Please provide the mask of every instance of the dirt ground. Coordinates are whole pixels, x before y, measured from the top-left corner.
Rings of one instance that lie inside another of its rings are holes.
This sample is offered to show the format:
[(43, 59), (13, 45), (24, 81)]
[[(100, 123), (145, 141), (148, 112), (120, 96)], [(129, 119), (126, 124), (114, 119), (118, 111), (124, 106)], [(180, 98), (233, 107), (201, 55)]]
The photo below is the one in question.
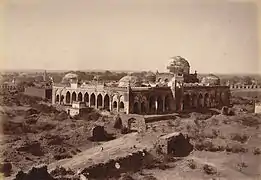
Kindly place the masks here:
[[(127, 152), (136, 144), (140, 144), (141, 148), (146, 148), (153, 160), (143, 166), (138, 171), (134, 172), (130, 171), (116, 177), (104, 177), (103, 179), (151, 179), (167, 180), (178, 179), (182, 180), (197, 179), (261, 179), (261, 132), (260, 128), (261, 120), (261, 115), (251, 113), (251, 103), (247, 103), (247, 100), (238, 99), (234, 99), (235, 103), (234, 109), (235, 115), (230, 116), (219, 114), (214, 115), (210, 114), (193, 113), (178, 115), (175, 118), (171, 119), (147, 123), (147, 132), (140, 134), (135, 138), (132, 136), (123, 136), (118, 129), (113, 128), (114, 121), (112, 116), (108, 115), (101, 115), (98, 111), (91, 110), (88, 117), (77, 119), (68, 117), (66, 113), (60, 112), (51, 107), (45, 102), (39, 100), (21, 96), (5, 96), (1, 102), (1, 120), (2, 128), (0, 153), (4, 163), (10, 162), (12, 166), (11, 175), (15, 175), (20, 170), (26, 171), (39, 164), (55, 165), (58, 160), (66, 159), (67, 167), (71, 165), (68, 160), (74, 161), (81, 154), (87, 153), (95, 162), (95, 157), (102, 159), (104, 153), (95, 152), (102, 146), (107, 149), (115, 156), (123, 152)], [(158, 137), (176, 131), (181, 132), (189, 137), (194, 149), (189, 156), (181, 158), (175, 158), (158, 153), (153, 144)], [(116, 139), (111, 144), (106, 142), (95, 142), (90, 139), (91, 135), (91, 129), (96, 124), (103, 124), (107, 133)]]

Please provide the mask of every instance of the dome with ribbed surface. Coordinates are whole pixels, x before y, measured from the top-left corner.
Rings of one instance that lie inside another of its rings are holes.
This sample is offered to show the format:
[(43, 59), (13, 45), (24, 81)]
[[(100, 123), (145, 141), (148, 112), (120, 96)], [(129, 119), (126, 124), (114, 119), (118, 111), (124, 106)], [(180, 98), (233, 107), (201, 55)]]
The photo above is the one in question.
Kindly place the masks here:
[(217, 76), (213, 74), (210, 74), (202, 78), (201, 83), (207, 85), (220, 85), (220, 78)]
[(73, 81), (77, 81), (78, 79), (78, 75), (74, 73), (68, 73), (63, 77), (62, 82), (63, 83), (67, 83)]
[(190, 65), (188, 61), (184, 58), (180, 56), (176, 56), (171, 58), (168, 67), (167, 65), (167, 69), (169, 69), (170, 73), (179, 74), (189, 74), (190, 69)]
[(170, 65), (173, 66), (179, 66), (186, 67), (190, 67), (189, 62), (184, 58), (180, 56), (174, 56), (176, 57), (172, 57), (171, 60)]
[(142, 82), (141, 84), (141, 79), (136, 76), (130, 75), (129, 75), (122, 77), (119, 81), (119, 82), (118, 86), (121, 87), (128, 87), (130, 85), (132, 87), (137, 87), (141, 86)]

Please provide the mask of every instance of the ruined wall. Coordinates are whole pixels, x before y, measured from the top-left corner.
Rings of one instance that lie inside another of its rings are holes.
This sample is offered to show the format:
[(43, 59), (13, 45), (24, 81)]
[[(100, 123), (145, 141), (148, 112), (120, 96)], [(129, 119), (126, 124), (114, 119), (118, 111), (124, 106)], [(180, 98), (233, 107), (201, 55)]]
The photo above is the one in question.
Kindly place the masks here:
[[(92, 166), (85, 168), (81, 173), (88, 178), (99, 178), (113, 176), (118, 175), (124, 172), (131, 171), (135, 171), (139, 170), (143, 163), (143, 160), (147, 154), (145, 151), (140, 150), (140, 151), (133, 153), (130, 154), (124, 157), (121, 157), (117, 159), (112, 159), (104, 163), (96, 164)], [(118, 164), (119, 164), (118, 168), (115, 167), (116, 162)]]
[(28, 87), (26, 88), (25, 89), (24, 94), (27, 95), (31, 96), (38, 97), (45, 99), (45, 98), (50, 99), (51, 99), (52, 95), (52, 90), (50, 89), (40, 88), (32, 87)]

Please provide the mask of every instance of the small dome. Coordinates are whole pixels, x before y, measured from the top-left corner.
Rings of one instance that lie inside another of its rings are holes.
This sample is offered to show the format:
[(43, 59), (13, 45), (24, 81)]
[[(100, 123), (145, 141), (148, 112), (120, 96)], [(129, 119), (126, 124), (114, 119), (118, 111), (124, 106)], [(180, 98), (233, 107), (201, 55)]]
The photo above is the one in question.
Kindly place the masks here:
[(150, 82), (155, 82), (156, 80), (156, 76), (153, 72), (149, 71), (145, 76), (145, 79)]
[(177, 66), (186, 67), (190, 67), (189, 62), (184, 58), (180, 56), (176, 56), (171, 58), (170, 66)]
[(74, 73), (68, 73), (63, 77), (62, 82), (65, 83), (72, 81), (77, 81), (78, 79), (78, 75)]
[(202, 78), (201, 83), (207, 85), (205, 84), (212, 85), (220, 85), (220, 78), (218, 76), (211, 74), (208, 75)]
[(141, 86), (142, 82), (141, 84), (141, 79), (136, 76), (130, 75), (129, 75), (122, 77), (119, 81), (119, 82), (118, 86), (121, 87), (128, 87), (129, 83), (130, 85), (130, 86), (134, 87), (138, 87)]

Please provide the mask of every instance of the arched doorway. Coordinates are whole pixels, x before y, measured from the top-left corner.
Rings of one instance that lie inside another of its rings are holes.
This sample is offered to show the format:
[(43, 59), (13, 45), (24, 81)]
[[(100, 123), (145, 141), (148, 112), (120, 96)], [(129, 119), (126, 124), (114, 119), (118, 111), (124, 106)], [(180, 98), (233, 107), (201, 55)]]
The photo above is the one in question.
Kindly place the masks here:
[(135, 102), (133, 106), (133, 110), (134, 114), (139, 114), (140, 112), (139, 107), (139, 103), (137, 102)]
[(76, 101), (76, 92), (73, 92), (72, 95), (72, 102)]
[(146, 108), (146, 104), (143, 100), (143, 102), (141, 102), (141, 112), (142, 114), (146, 114), (147, 112)]
[(84, 102), (89, 102), (89, 94), (86, 92), (84, 95)]
[(192, 94), (192, 99), (191, 97), (192, 101), (192, 107), (195, 108), (197, 107), (197, 98), (196, 94)]
[(165, 103), (164, 108), (165, 106), (165, 112), (170, 112), (171, 110), (171, 99), (169, 95), (168, 94), (165, 98)]
[(56, 98), (55, 102), (58, 103), (60, 98), (59, 99), (59, 95), (56, 95)]
[(104, 97), (104, 108), (105, 110), (109, 110), (110, 109), (109, 106), (109, 102), (110, 102), (108, 94), (107, 93)]
[(190, 95), (189, 94), (185, 94), (183, 102), (184, 108), (185, 109), (190, 109), (191, 100), (190, 99)]
[(199, 94), (198, 101), (198, 108), (203, 108), (204, 102), (204, 100), (202, 94)]
[(97, 97), (97, 108), (102, 108), (102, 95), (100, 93)]
[(154, 95), (153, 97), (152, 95), (149, 99), (149, 109), (150, 113), (155, 113), (156, 112), (156, 108), (155, 103), (156, 103)]
[(95, 106), (95, 94), (93, 92), (90, 97), (90, 105), (91, 107)]
[(122, 101), (119, 103), (119, 107), (120, 111), (124, 111), (124, 103)]
[(78, 101), (80, 101), (81, 103), (82, 99), (82, 94), (81, 91), (78, 95)]
[(210, 103), (209, 98), (210, 98), (208, 93), (206, 93), (204, 97), (204, 106), (205, 108), (209, 107), (209, 101)]
[(113, 103), (113, 109), (117, 109), (117, 102), (115, 100)]
[(61, 95), (60, 101), (62, 105), (64, 102), (64, 95)]
[(210, 97), (209, 107), (211, 107), (211, 108), (215, 106), (215, 98), (213, 94), (211, 94)]
[(70, 104), (70, 97), (71, 95), (69, 91), (66, 93), (66, 104)]
[(228, 93), (226, 92), (222, 92), (221, 95), (221, 104), (224, 105), (225, 105), (228, 98)]
[(159, 114), (163, 112), (163, 101), (161, 97), (159, 96), (157, 99), (157, 113)]

